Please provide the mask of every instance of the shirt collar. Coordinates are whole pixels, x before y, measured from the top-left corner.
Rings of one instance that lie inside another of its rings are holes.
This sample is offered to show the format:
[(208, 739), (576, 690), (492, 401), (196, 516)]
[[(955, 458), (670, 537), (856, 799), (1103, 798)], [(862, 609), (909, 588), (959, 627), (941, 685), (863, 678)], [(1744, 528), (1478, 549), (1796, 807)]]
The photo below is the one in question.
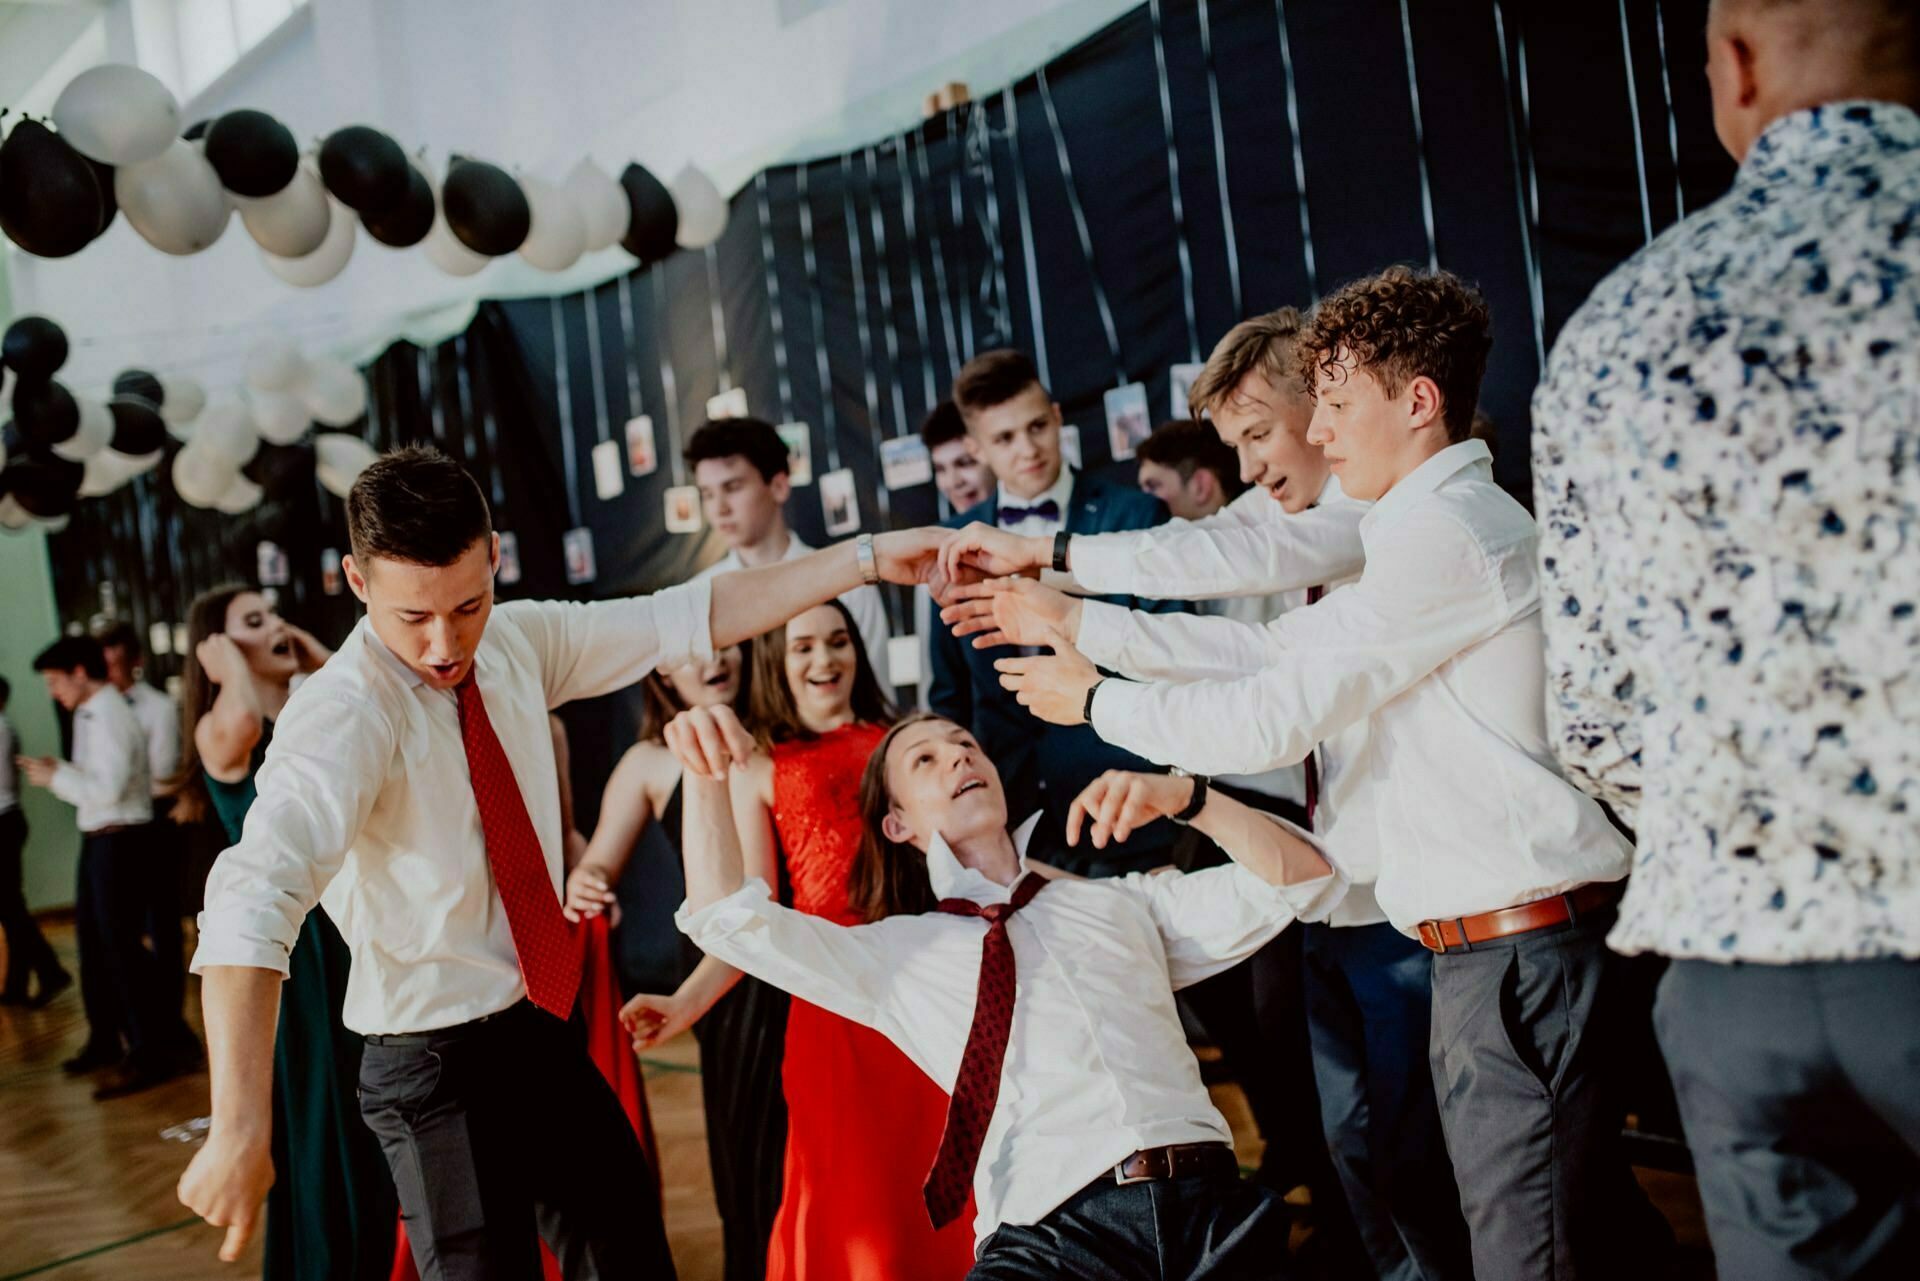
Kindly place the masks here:
[(1449, 446), (1430, 457), (1381, 496), (1360, 519), (1359, 529), (1364, 541), (1366, 535), (1382, 533), (1424, 498), (1458, 473), (1470, 467), (1490, 465), (1491, 453), (1484, 441), (1470, 439)]
[[(935, 897), (941, 899), (959, 897), (986, 904), (1009, 901), (1013, 887), (997, 884), (976, 869), (961, 864), (942, 835), (936, 833), (926, 853), (928, 875)], [(1041, 815), (1037, 811), (1011, 833), (1019, 859), (1019, 872), (1014, 883), (1027, 873), (1026, 852)]]
[(1321, 506), (1340, 501), (1345, 498), (1344, 492), (1336, 475), (1329, 471), (1322, 489), (1315, 501), (1314, 506)]
[(1051, 499), (1057, 504), (1059, 512), (1058, 520), (1065, 522), (1074, 482), (1074, 471), (1063, 463), (1058, 478), (1049, 489), (1030, 499), (1023, 499), (1012, 496), (1002, 484), (997, 487), (996, 510), (1008, 506), (1026, 508), (1035, 507)]
[(1771, 181), (1785, 176), (1783, 170), (1804, 167), (1832, 157), (1834, 153), (1858, 149), (1902, 151), (1920, 147), (1920, 115), (1900, 104), (1868, 100), (1845, 100), (1822, 104), (1787, 114), (1769, 124), (1760, 134), (1740, 167), (1742, 175)]
[(417, 688), (424, 683), (424, 678), (390, 650), (372, 628), (369, 621), (363, 616), (358, 628), (365, 648), (411, 688)]

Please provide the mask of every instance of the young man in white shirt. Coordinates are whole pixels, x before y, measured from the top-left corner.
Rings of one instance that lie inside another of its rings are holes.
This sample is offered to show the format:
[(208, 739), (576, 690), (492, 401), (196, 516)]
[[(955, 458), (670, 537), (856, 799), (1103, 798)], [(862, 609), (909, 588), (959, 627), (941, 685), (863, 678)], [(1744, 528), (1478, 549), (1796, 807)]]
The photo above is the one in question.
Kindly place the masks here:
[[(707, 521), (728, 544), (728, 554), (696, 575), (695, 582), (726, 572), (795, 560), (814, 550), (790, 531), (783, 508), (791, 493), (788, 449), (772, 425), (750, 417), (709, 421), (694, 431), (683, 452), (691, 468)], [(861, 585), (840, 597), (854, 617), (873, 668), (890, 694), (887, 659), (890, 630), (885, 602), (878, 587)]]
[(34, 660), (56, 702), (73, 715), (72, 761), (21, 756), (18, 764), (29, 781), (74, 806), (82, 842), (75, 910), (83, 997), (90, 1031), (86, 1047), (62, 1066), (75, 1075), (123, 1064), (122, 1036), (126, 1045), (123, 1070), (96, 1089), (95, 1098), (106, 1099), (141, 1090), (170, 1078), (178, 1071), (175, 1045), (160, 1005), (161, 983), (154, 956), (144, 946), (149, 885), (143, 836), (152, 816), (145, 736), (125, 698), (107, 682), (105, 661), (97, 642), (86, 636), (67, 636), (47, 647)]
[[(0, 1004), (44, 1006), (72, 982), (24, 901), (22, 860), (29, 829), (20, 803), (18, 767), (14, 756), (18, 741), (6, 713), (12, 687), (0, 676), (0, 932), (6, 939), (7, 963), (4, 984), (0, 984)], [(38, 991), (29, 995), (29, 980), (38, 977)]]
[(867, 922), (848, 927), (781, 906), (765, 882), (746, 879), (727, 781), (731, 766), (752, 757), (753, 741), (726, 706), (683, 713), (667, 736), (686, 766), (686, 899), (680, 926), (703, 950), (803, 999), (881, 1032), (952, 1096), (945, 1128), (923, 1191), (931, 1221), (943, 1226), (974, 1196), (977, 1281), (1041, 1278), (1106, 1281), (1135, 1277), (1283, 1277), (1289, 1272), (1286, 1207), (1271, 1189), (1239, 1178), (1224, 1120), (1210, 1102), (1175, 1009), (1174, 991), (1230, 967), (1339, 893), (1338, 879), (1304, 834), (1184, 777), (1116, 771), (1100, 777), (1069, 806), (1066, 840), (1077, 843), (1082, 825), (1100, 848), (1159, 818), (1190, 822), (1232, 854), (1238, 863), (1197, 872), (1085, 880), (1032, 870), (1027, 863), (1038, 815), (1011, 831), (1003, 780), (969, 730), (931, 713), (906, 718), (888, 733), (869, 760), (861, 788), (866, 835), (851, 876)]
[(268, 1106), (279, 985), (305, 913), (321, 903), (353, 952), (343, 1021), (368, 1038), (360, 1072), (362, 1114), (386, 1149), (422, 1278), (538, 1278), (537, 1228), (569, 1277), (673, 1276), (653, 1181), (626, 1117), (569, 1023), (580, 978), (580, 939), (561, 915), (562, 848), (549, 708), (628, 685), (657, 665), (699, 660), (863, 582), (923, 582), (942, 536), (935, 531), (878, 534), (772, 567), (726, 574), (638, 599), (590, 603), (512, 602), (492, 609), (498, 541), (481, 491), (457, 463), (431, 449), (406, 448), (378, 460), (359, 477), (346, 503), (353, 554), (342, 566), (368, 614), (330, 660), (293, 693), (277, 722), (240, 843), (223, 853), (209, 879), (194, 970), (202, 975), (214, 1104), (208, 1140), (180, 1180), (181, 1201), (227, 1231), (222, 1258), (238, 1257), (272, 1176)]
[[(1394, 268), (1344, 286), (1319, 304), (1300, 345), (1316, 406), (1311, 433), (1350, 496), (1375, 502), (1359, 524), (1367, 563), (1357, 583), (1256, 633), (1265, 648), (1258, 676), (1148, 684), (1106, 679), (1063, 637), (1054, 656), (1001, 661), (1006, 681), (1039, 716), (1072, 724), (1089, 719), (1101, 735), (1150, 757), (1202, 772), (1263, 768), (1305, 758), (1317, 743), (1364, 722), (1366, 752), (1347, 766), (1378, 832), (1377, 900), (1392, 922), (1433, 950), (1431, 1068), (1479, 1281), (1617, 1276), (1669, 1254), (1671, 1235), (1636, 1185), (1620, 1142), (1622, 1111), (1608, 1062), (1623, 996), (1616, 960), (1604, 948), (1632, 851), (1598, 805), (1562, 778), (1546, 744), (1537, 526), (1493, 481), (1486, 446), (1468, 435), (1490, 340), (1490, 318), (1478, 293), (1451, 275)], [(1096, 639), (1119, 621), (1086, 603), (1076, 632)]]

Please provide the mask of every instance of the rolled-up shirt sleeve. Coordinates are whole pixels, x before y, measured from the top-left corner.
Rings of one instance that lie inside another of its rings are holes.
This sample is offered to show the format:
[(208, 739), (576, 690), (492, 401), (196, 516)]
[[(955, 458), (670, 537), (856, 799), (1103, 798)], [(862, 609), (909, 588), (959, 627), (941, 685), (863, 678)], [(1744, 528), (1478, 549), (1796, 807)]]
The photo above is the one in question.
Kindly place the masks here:
[(1350, 578), (1359, 573), (1365, 559), (1358, 528), (1366, 506), (1349, 500), (1337, 500), (1288, 516), (1269, 495), (1249, 493), (1221, 512), (1198, 521), (1175, 520), (1146, 530), (1074, 536), (1071, 542), (1072, 581), (1083, 591), (1098, 594), (1200, 600), (1297, 590)]
[(384, 714), (363, 698), (328, 692), (291, 700), (276, 725), (275, 738), (256, 777), (256, 798), (248, 811), (239, 843), (219, 855), (207, 880), (197, 948), (191, 968), (197, 974), (210, 966), (244, 966), (288, 973), (288, 958), (305, 918), (343, 864), (385, 784), (396, 749), (395, 735)]
[(1345, 892), (1347, 881), (1337, 870), (1316, 880), (1278, 887), (1235, 863), (1191, 873), (1137, 873), (1107, 882), (1143, 903), (1162, 936), (1172, 985), (1177, 991), (1225, 970), (1252, 955), (1298, 919), (1322, 919)]
[(531, 641), (538, 655), (549, 707), (631, 686), (656, 668), (710, 660), (713, 653), (710, 628), (711, 579), (701, 579), (645, 596), (598, 602), (512, 602), (498, 607)]

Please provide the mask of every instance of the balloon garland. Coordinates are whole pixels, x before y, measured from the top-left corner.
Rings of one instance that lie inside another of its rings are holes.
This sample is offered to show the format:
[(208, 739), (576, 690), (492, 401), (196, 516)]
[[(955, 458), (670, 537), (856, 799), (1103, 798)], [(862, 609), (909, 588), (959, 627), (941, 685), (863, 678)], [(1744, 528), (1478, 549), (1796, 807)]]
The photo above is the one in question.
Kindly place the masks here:
[[(290, 129), (265, 112), (243, 108), (181, 128), (179, 106), (170, 91), (147, 71), (127, 64), (104, 64), (78, 74), (61, 92), (48, 122), (21, 117), (0, 144), (0, 230), (26, 252), (48, 258), (74, 255), (105, 232), (118, 213), (152, 246), (171, 255), (197, 254), (221, 238), (236, 211), (269, 270), (292, 285), (311, 288), (336, 278), (350, 260), (359, 229), (391, 248), (421, 246), (429, 261), (448, 275), (472, 275), (492, 259), (516, 253), (539, 270), (564, 272), (584, 254), (618, 244), (645, 263), (715, 243), (726, 227), (728, 204), (708, 176), (689, 165), (667, 185), (635, 162), (617, 178), (585, 157), (558, 183), (512, 173), (477, 158), (455, 155), (442, 172), (430, 172), (385, 132), (363, 123), (337, 128), (304, 157)], [(61, 406), (40, 407), (63, 422)]]

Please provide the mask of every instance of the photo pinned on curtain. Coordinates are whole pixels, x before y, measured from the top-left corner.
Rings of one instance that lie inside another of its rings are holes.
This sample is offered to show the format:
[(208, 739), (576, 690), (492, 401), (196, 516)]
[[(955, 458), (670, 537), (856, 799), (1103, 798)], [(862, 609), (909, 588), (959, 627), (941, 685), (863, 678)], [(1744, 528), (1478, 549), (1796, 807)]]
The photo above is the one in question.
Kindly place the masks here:
[(290, 569), (288, 559), (283, 549), (277, 543), (263, 540), (257, 544), (256, 551), (257, 581), (263, 586), (276, 587), (286, 585), (290, 579)]
[(566, 576), (569, 585), (578, 585), (590, 582), (596, 577), (596, 568), (592, 532), (589, 528), (583, 526), (568, 530), (563, 534), (563, 552)]
[(882, 440), (880, 446), (883, 480), (889, 490), (898, 490), (931, 482), (933, 475), (930, 451), (918, 436), (901, 436)]
[(706, 404), (707, 419), (716, 421), (733, 418), (744, 418), (749, 416), (746, 393), (744, 387), (735, 387), (709, 398)]
[(166, 622), (155, 622), (149, 627), (148, 649), (151, 656), (164, 656), (172, 653), (172, 629)]
[(342, 573), (341, 554), (337, 549), (329, 547), (322, 550), (320, 558), (321, 581), (323, 593), (328, 596), (340, 596), (342, 589)]
[(497, 581), (503, 585), (512, 585), (521, 580), (522, 569), (516, 534), (510, 531), (501, 531), (499, 535), (499, 562), (497, 572)]
[(1083, 469), (1081, 437), (1079, 426), (1071, 424), (1063, 424), (1060, 429), (1059, 436), (1060, 449), (1064, 465), (1073, 470)]
[(184, 655), (188, 653), (189, 630), (186, 624), (182, 622), (177, 622), (172, 625), (173, 643), (173, 651), (177, 654)]
[(788, 422), (777, 426), (776, 431), (788, 448), (790, 485), (794, 487), (807, 486), (813, 483), (811, 436), (809, 425), (802, 422)]
[(592, 465), (596, 495), (602, 501), (612, 500), (624, 492), (624, 478), (622, 472), (621, 444), (617, 441), (609, 439), (596, 443), (591, 450)]
[(625, 426), (625, 437), (628, 473), (634, 477), (642, 477), (653, 473), (658, 468), (658, 455), (653, 421), (649, 415), (641, 414), (629, 420)]
[(1151, 422), (1145, 385), (1136, 382), (1108, 390), (1103, 394), (1111, 456), (1116, 462), (1135, 458), (1136, 447), (1151, 433)]
[(919, 638), (914, 635), (889, 637), (886, 653), (888, 682), (896, 686), (917, 686), (921, 678), (921, 651)]
[(826, 534), (831, 537), (838, 537), (858, 532), (861, 522), (859, 506), (855, 490), (855, 479), (851, 469), (842, 468), (819, 476), (818, 483)]
[(1205, 368), (1204, 363), (1181, 363), (1171, 366), (1169, 371), (1170, 393), (1170, 416), (1175, 419), (1185, 419), (1193, 415), (1190, 403), (1191, 390)]
[(666, 489), (664, 499), (665, 526), (669, 533), (698, 533), (702, 527), (702, 515), (698, 488), (694, 486), (677, 486)]

